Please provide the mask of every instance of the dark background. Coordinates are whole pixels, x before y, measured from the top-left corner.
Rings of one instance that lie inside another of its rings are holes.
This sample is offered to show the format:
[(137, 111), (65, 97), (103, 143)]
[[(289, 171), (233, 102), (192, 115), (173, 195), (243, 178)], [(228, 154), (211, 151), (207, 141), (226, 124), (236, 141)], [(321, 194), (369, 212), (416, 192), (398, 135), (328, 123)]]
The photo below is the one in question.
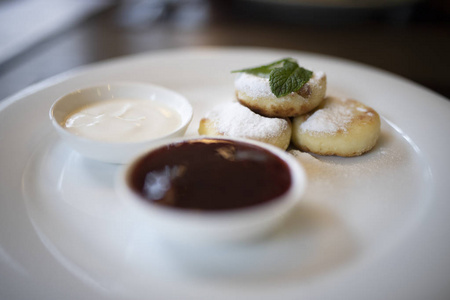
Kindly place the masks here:
[(450, 6), (446, 0), (414, 1), (399, 1), (395, 4), (386, 4), (375, 6), (354, 6), (364, 2), (347, 0), (347, 6), (306, 4), (302, 1), (211, 0), (161, 1), (141, 1), (125, 0), (113, 2), (110, 6), (72, 27), (43, 40), (0, 65), (0, 99), (8, 97), (32, 84), (75, 67), (126, 55), (172, 48), (204, 46), (248, 46), (278, 48), (310, 52), (344, 58), (380, 68), (407, 78), (450, 99), (450, 21)]

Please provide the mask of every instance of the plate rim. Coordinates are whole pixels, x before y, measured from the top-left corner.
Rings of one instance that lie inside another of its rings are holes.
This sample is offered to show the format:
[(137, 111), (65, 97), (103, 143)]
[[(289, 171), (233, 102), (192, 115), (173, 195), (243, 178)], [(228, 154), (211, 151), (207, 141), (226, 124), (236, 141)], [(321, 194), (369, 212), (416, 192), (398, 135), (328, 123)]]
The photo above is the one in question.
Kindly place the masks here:
[[(206, 51), (223, 52), (236, 51), (234, 52), (249, 51), (262, 51), (268, 53), (280, 52), (281, 53), (291, 53), (299, 56), (303, 55), (307, 55), (317, 59), (323, 59), (323, 58), (344, 64), (349, 64), (353, 67), (362, 68), (371, 72), (375, 71), (404, 82), (409, 85), (413, 85), (417, 88), (423, 90), (427, 93), (431, 93), (436, 99), (442, 98), (441, 100), (447, 101), (449, 100), (440, 95), (407, 79), (391, 73), (363, 64), (329, 56), (324, 56), (319, 54), (304, 52), (293, 50), (264, 48), (244, 47), (196, 47), (194, 48), (163, 50), (116, 58), (76, 68), (54, 76), (33, 85), (5, 99), (0, 102), (0, 116), (6, 108), (18, 101), (24, 100), (29, 96), (41, 91), (48, 89), (57, 84), (62, 82), (69, 81), (77, 76), (81, 76), (101, 67), (126, 63), (131, 59), (135, 59), (140, 60), (150, 56), (161, 55), (173, 55), (187, 51), (191, 53), (194, 52), (202, 52)], [(450, 112), (450, 103), (442, 104)], [(448, 233), (450, 228), (446, 228)], [(450, 119), (447, 123), (450, 124)], [(431, 103), (438, 103), (436, 101)]]

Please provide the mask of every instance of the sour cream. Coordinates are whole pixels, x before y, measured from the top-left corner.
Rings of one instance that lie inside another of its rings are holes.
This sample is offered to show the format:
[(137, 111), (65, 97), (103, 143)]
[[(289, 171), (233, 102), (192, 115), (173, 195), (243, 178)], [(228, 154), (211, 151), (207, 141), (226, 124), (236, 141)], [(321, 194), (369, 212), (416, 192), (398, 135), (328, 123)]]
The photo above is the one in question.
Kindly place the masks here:
[(69, 131), (79, 136), (106, 142), (138, 142), (156, 138), (169, 134), (177, 129), (181, 124), (181, 116), (172, 108), (159, 102), (147, 100), (127, 99), (115, 99), (111, 100), (100, 101), (82, 108), (68, 116), (62, 125)]

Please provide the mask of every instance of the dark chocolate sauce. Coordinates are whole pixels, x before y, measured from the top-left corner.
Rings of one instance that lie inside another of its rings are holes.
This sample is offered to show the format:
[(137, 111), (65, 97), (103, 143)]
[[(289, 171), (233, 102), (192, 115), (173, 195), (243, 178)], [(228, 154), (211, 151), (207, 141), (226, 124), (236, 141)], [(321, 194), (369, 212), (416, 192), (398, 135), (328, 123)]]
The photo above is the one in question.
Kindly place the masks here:
[(176, 208), (202, 210), (226, 210), (247, 207), (270, 201), (283, 194), (289, 189), (291, 182), (291, 176), (287, 164), (282, 160), (265, 149), (245, 143), (227, 140), (213, 139), (199, 139), (166, 146), (150, 153), (135, 163), (129, 177), (130, 186), (147, 201)]

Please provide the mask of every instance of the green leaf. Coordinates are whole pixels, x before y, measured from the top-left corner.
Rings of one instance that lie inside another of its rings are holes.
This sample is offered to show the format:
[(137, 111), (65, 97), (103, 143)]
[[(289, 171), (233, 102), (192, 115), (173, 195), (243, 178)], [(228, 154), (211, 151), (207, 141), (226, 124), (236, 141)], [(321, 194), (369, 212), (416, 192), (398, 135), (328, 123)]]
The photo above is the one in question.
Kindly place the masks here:
[(232, 71), (232, 73), (246, 73), (265, 78), (269, 78), (271, 71), (277, 68), (279, 68), (283, 66), (286, 62), (290, 61), (294, 62), (296, 61), (291, 58), (285, 58), (272, 63), (269, 63), (271, 64), (255, 67)]
[(290, 62), (286, 62), (282, 68), (278, 68), (273, 70), (270, 74), (269, 81), (272, 93), (277, 97), (282, 97), (299, 90), (309, 81), (312, 76), (313, 72), (305, 69), (301, 67), (296, 63)]
[(311, 79), (313, 72), (299, 66), (295, 60), (291, 58), (285, 58), (275, 62), (262, 66), (233, 71), (231, 72), (234, 73), (242, 72), (265, 78), (268, 78), (272, 93), (277, 97), (282, 97), (287, 95), (292, 92), (295, 92), (301, 89), (305, 83), (306, 83)]

